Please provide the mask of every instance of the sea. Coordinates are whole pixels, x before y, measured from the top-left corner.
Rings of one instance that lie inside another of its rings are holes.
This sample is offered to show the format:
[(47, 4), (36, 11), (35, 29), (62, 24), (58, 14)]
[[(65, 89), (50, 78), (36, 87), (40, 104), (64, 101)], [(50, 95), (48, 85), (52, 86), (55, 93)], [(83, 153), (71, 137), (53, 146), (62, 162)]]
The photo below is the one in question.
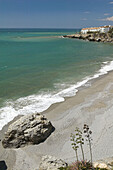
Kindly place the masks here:
[(61, 37), (64, 35), (73, 34), (80, 31), (80, 29), (0, 29), (0, 129), (9, 122), (19, 115), (24, 115), (32, 113), (42, 112), (48, 109), (52, 104), (61, 102), (65, 102), (65, 98), (68, 97), (75, 96), (78, 91), (79, 87), (86, 87), (91, 86), (91, 80), (95, 79), (102, 75), (106, 74), (113, 69), (113, 44), (108, 43), (104, 43), (90, 42), (81, 40), (65, 38)]

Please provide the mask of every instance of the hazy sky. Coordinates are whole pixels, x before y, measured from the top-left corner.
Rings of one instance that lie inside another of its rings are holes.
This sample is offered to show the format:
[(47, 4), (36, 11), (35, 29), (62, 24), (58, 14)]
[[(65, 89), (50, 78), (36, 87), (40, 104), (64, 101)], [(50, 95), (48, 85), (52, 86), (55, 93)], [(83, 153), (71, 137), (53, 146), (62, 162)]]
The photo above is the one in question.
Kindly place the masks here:
[(109, 25), (107, 24), (113, 25), (113, 0), (60, 0), (0, 0), (0, 28), (5, 28), (9, 27), (13, 28), (79, 28), (92, 26)]

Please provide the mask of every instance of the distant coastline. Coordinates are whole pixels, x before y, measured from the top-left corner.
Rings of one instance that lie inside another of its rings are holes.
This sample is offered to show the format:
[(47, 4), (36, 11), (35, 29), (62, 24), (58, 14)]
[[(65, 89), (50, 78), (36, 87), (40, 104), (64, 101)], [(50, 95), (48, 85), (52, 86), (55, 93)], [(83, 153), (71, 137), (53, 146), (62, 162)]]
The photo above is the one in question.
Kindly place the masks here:
[(103, 33), (105, 34), (101, 33), (90, 33), (86, 34), (78, 33), (77, 34), (69, 35), (64, 35), (63, 38), (72, 38), (85, 40), (90, 41), (98, 42), (102, 42), (107, 43), (105, 42), (112, 43), (113, 43), (113, 37), (111, 37), (109, 33)]
[(85, 40), (99, 42), (106, 42), (113, 43), (113, 27), (111, 26), (104, 26), (102, 27), (87, 28), (83, 28), (81, 31), (81, 32), (75, 34), (69, 35), (65, 35), (62, 37), (67, 38), (73, 38)]

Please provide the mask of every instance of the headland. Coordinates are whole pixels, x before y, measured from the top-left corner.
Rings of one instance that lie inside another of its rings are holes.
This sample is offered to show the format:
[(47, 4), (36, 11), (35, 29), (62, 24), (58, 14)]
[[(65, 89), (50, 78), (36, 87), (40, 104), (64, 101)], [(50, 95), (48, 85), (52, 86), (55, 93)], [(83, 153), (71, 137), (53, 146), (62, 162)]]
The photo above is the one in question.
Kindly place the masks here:
[(105, 27), (101, 27), (87, 28), (83, 28), (80, 33), (75, 34), (71, 35), (65, 35), (62, 37), (67, 38), (73, 38), (85, 40), (99, 42), (106, 42), (113, 43), (113, 27), (103, 26)]

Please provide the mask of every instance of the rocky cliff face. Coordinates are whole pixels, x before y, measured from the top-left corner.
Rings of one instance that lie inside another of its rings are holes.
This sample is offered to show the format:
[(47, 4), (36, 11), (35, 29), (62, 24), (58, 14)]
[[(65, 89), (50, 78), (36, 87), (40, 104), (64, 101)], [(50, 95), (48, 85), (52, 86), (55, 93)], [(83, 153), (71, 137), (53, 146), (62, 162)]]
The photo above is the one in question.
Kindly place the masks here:
[(53, 132), (54, 128), (51, 123), (51, 122), (47, 120), (48, 119), (44, 117), (46, 116), (41, 115), (37, 113), (38, 114), (32, 114), (25, 116), (22, 117), (15, 122), (9, 126), (8, 130), (5, 134), (5, 137), (2, 142), (4, 148), (18, 148), (22, 146), (24, 146), (30, 144), (40, 144), (38, 143), (42, 142)]

